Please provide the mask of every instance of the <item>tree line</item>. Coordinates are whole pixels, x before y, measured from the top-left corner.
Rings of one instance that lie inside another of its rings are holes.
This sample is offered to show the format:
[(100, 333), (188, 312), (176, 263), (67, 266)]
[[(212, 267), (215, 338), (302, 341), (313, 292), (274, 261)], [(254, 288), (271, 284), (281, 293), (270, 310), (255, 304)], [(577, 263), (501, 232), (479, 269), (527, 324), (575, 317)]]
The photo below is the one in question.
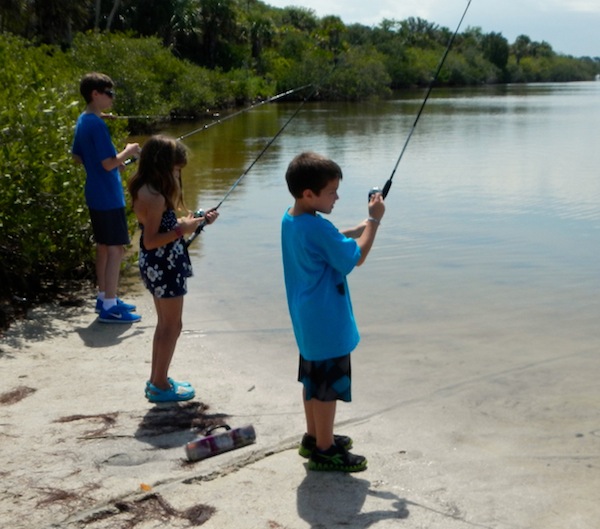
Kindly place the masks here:
[[(343, 23), (337, 16), (317, 17), (311, 10), (298, 7), (274, 8), (255, 0), (0, 0), (0, 235), (0, 329), (16, 308), (55, 294), (57, 286), (77, 280), (89, 281), (94, 277), (91, 231), (82, 191), (86, 174), (72, 163), (70, 153), (74, 123), (84, 105), (77, 88), (80, 77), (88, 71), (102, 71), (114, 79), (118, 93), (114, 110), (119, 115), (200, 118), (224, 108), (239, 106), (312, 83), (319, 86), (318, 97), (331, 100), (361, 100), (388, 95), (391, 90), (428, 85), (452, 33), (449, 29), (418, 18), (384, 20), (375, 27)], [(548, 43), (533, 42), (524, 34), (511, 43), (499, 33), (484, 33), (476, 27), (459, 33), (438, 79), (445, 86), (478, 85), (487, 83), (590, 80), (600, 72), (600, 58), (577, 58), (556, 54)], [(115, 144), (123, 144), (131, 130), (153, 120), (110, 120), (109, 124)]]
[[(384, 94), (385, 90), (426, 85), (452, 33), (449, 29), (419, 18), (401, 20), (385, 19), (373, 27), (357, 24), (345, 25), (338, 16), (317, 17), (313, 10), (300, 7), (275, 8), (258, 0), (3, 0), (0, 4), (0, 30), (12, 32), (32, 42), (70, 47), (78, 33), (90, 31), (97, 33), (123, 33), (133, 37), (155, 37), (177, 57), (202, 67), (224, 71), (245, 69), (277, 84), (277, 89), (288, 89), (316, 63), (343, 59), (344, 81), (353, 83), (346, 89), (336, 82), (320, 94), (331, 99), (355, 99)], [(451, 55), (439, 81), (446, 85), (472, 85), (488, 83), (592, 80), (600, 71), (600, 58), (566, 56), (555, 53), (549, 43), (532, 41), (527, 35), (520, 35), (512, 44), (498, 32), (483, 33), (480, 28), (470, 27), (458, 35)], [(365, 87), (365, 75), (375, 76)]]

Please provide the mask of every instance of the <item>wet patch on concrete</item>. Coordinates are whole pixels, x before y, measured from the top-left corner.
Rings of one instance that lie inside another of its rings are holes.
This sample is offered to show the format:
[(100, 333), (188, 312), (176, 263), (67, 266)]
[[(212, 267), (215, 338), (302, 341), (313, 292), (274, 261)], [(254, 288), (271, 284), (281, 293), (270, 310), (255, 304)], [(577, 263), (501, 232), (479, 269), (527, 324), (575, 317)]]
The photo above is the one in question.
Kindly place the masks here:
[(35, 388), (31, 388), (26, 386), (18, 386), (12, 390), (0, 394), (0, 405), (11, 405), (21, 401), (37, 391)]
[(214, 507), (202, 504), (195, 505), (185, 510), (177, 510), (165, 500), (160, 494), (153, 493), (132, 501), (117, 501), (111, 507), (99, 512), (79, 521), (78, 525), (87, 529), (98, 529), (108, 527), (123, 529), (132, 529), (141, 524), (150, 521), (155, 521), (166, 524), (169, 528), (182, 523), (186, 526), (200, 526), (210, 519), (216, 511)]

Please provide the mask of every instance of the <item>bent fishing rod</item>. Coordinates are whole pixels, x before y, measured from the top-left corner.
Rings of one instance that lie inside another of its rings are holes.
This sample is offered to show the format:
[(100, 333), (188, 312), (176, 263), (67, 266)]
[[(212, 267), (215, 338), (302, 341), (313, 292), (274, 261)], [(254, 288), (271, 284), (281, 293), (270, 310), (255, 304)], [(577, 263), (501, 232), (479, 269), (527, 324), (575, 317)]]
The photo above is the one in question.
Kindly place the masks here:
[(201, 131), (206, 130), (215, 125), (220, 124), (227, 120), (253, 109), (257, 108), (262, 105), (269, 103), (307, 88), (312, 85), (308, 84), (294, 89), (291, 89), (251, 105), (241, 110), (228, 115), (222, 119), (218, 119), (210, 123), (196, 129), (177, 138), (178, 142), (193, 135)]
[[(308, 97), (304, 98), (294, 112), (277, 132), (266, 144), (256, 157), (229, 189), (217, 205), (206, 212), (217, 211), (243, 179), (266, 152), (300, 111), (306, 102), (316, 94), (319, 88), (319, 85), (312, 85), (314, 88)], [(186, 249), (202, 231), (207, 224), (207, 223), (204, 219), (198, 226), (192, 235), (187, 240), (185, 243)], [(198, 216), (205, 216), (205, 211), (199, 210), (193, 215)], [(311, 85), (307, 85), (302, 88), (305, 88)]]
[(372, 188), (369, 192), (369, 199), (374, 194), (381, 193), (384, 199), (385, 199), (391, 187), (393, 178), (410, 140), (429, 97), (439, 75), (443, 65), (465, 17), (472, 0), (468, 0), (468, 2), (457, 26), (456, 29), (450, 39), (438, 65), (435, 73), (429, 84), (425, 97), (421, 105), (398, 158), (396, 162), (389, 178), (384, 185), (383, 189), (376, 187)]
[[(300, 87), (288, 90), (280, 93), (256, 103), (250, 105), (238, 111), (204, 125), (185, 134), (176, 138), (179, 141), (206, 130), (214, 126), (222, 123), (239, 115), (268, 103), (272, 102), (307, 88), (311, 86), (311, 83)], [(123, 165), (127, 166), (137, 161), (137, 158), (133, 157), (125, 161)]]

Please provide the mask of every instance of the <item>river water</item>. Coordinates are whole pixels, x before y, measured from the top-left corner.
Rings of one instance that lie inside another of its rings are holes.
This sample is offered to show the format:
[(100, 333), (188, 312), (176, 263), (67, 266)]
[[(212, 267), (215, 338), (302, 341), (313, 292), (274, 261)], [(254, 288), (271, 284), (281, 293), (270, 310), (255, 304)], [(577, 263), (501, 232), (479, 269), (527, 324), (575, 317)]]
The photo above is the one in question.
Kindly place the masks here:
[[(366, 263), (352, 272), (348, 280), (362, 341), (352, 361), (360, 369), (355, 386), (373, 411), (396, 396), (417, 391), (421, 376), (445, 384), (445, 365), (464, 365), (464, 377), (502, 371), (523, 362), (544, 362), (558, 356), (599, 350), (600, 336), (600, 82), (446, 90), (434, 89), (394, 177), (383, 222)], [(417, 90), (382, 101), (363, 103), (306, 103), (223, 203), (218, 222), (208, 228), (190, 247), (195, 272), (185, 304), (184, 335), (201, 337), (249, 351), (249, 363), (283, 369), (281, 375), (293, 378), (297, 353), (290, 326), (283, 284), (279, 236), (281, 215), (292, 202), (285, 185), (284, 173), (291, 158), (303, 150), (314, 150), (337, 160), (344, 172), (337, 204), (329, 219), (339, 227), (350, 227), (367, 216), (367, 193), (372, 186), (382, 186), (389, 177), (425, 95)], [(298, 103), (266, 104), (184, 139), (193, 156), (183, 174), (187, 206), (208, 208), (218, 203), (298, 107)], [(185, 124), (164, 131), (176, 137), (195, 129), (199, 124)]]

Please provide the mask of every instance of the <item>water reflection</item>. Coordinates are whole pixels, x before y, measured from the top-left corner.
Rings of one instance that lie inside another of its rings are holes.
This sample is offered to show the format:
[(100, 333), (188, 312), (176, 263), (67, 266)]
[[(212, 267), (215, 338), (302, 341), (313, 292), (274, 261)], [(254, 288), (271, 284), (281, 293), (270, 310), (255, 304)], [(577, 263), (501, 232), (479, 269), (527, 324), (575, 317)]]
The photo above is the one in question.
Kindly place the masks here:
[[(437, 90), (433, 92), (393, 181), (385, 220), (367, 265), (352, 274), (351, 288), (364, 334), (376, 329), (392, 344), (401, 338), (403, 319), (424, 318), (437, 325), (453, 311), (462, 328), (494, 325), (493, 318), (520, 329), (523, 318), (534, 318), (538, 334), (556, 328), (553, 319), (560, 315), (592, 340), (598, 335), (586, 322), (600, 319), (600, 278), (598, 267), (600, 240), (600, 150), (596, 147), (600, 120), (600, 83), (577, 83), (566, 85), (509, 86), (461, 90)], [(199, 278), (189, 284), (203, 300), (214, 300), (230, 325), (248, 328), (288, 327), (279, 251), (279, 222), (285, 208), (292, 202), (284, 183), (285, 168), (293, 156), (305, 149), (317, 150), (335, 159), (345, 172), (332, 222), (343, 228), (365, 217), (367, 190), (387, 180), (422, 102), (423, 92), (417, 91), (387, 100), (357, 104), (310, 103), (306, 105), (220, 208), (221, 218), (190, 248)], [(269, 104), (185, 139), (193, 155), (183, 177), (189, 207), (216, 205), (298, 107), (297, 103)], [(177, 137), (198, 126), (192, 124), (167, 130)]]

